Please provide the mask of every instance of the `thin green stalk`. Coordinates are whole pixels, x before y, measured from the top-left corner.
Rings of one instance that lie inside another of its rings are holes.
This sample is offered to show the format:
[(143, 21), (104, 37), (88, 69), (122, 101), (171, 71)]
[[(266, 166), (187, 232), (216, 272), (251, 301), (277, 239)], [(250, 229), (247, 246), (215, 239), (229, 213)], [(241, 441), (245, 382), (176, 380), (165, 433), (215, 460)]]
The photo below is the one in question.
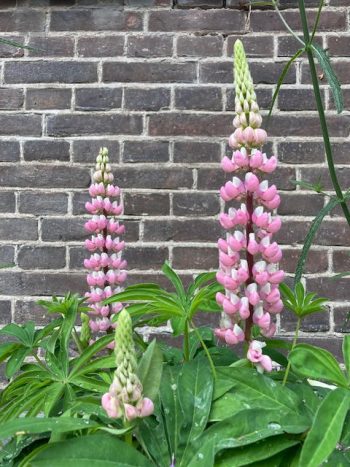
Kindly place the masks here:
[[(297, 323), (294, 337), (291, 349), (291, 351), (293, 350), (297, 342), (298, 337), (301, 323), (301, 319), (299, 316)], [(286, 384), (290, 370), (291, 364), (289, 360), (287, 365), (282, 384), (284, 386)]]
[(39, 358), (37, 354), (34, 352), (33, 351), (32, 355), (35, 359), (41, 368), (45, 369), (46, 371), (46, 367), (45, 366)]
[(310, 40), (310, 44), (312, 43), (315, 35), (317, 31), (321, 15), (322, 9), (324, 4), (324, 0), (320, 0), (320, 2), (316, 18), (315, 22), (311, 36)]
[(183, 349), (184, 361), (189, 361), (190, 357), (189, 353), (190, 355), (189, 348), (190, 348), (189, 341), (189, 323), (190, 322), (186, 321), (184, 331), (184, 338)]
[(303, 48), (305, 45), (304, 43), (288, 24), (284, 17), (280, 11), (278, 7), (277, 2), (274, 0), (272, 0), (272, 2), (276, 12), (280, 18), (286, 28), (294, 37), (297, 41), (303, 45)]
[(310, 38), (304, 0), (298, 0), (299, 8), (303, 30), (304, 38), (306, 45), (306, 51), (308, 58), (314, 93), (316, 101), (322, 132), (325, 149), (329, 171), (333, 186), (338, 199), (342, 200), (341, 205), (343, 212), (349, 226), (350, 226), (350, 212), (347, 206), (337, 177), (333, 159), (332, 149), (330, 141), (328, 128), (322, 101), (316, 68), (310, 42)]
[(216, 379), (216, 371), (214, 363), (210, 354), (209, 350), (201, 336), (200, 333), (197, 328), (193, 323), (191, 323), (194, 331), (196, 334), (205, 352), (209, 362), (214, 379)]
[(83, 348), (79, 337), (77, 332), (75, 328), (73, 328), (73, 332), (72, 333), (73, 339), (77, 347), (80, 354), (82, 353), (84, 349)]
[(133, 444), (132, 436), (133, 437), (132, 431), (130, 431), (126, 433), (124, 437), (126, 443), (130, 445), (131, 447)]

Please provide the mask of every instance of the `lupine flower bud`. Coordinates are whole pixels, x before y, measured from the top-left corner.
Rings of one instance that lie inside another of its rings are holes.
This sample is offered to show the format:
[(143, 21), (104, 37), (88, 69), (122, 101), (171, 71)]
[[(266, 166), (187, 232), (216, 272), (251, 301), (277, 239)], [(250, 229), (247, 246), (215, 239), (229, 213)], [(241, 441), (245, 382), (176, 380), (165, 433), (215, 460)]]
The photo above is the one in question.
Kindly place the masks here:
[(249, 344), (248, 359), (256, 365), (259, 371), (271, 371), (272, 363), (270, 358), (262, 354), (264, 343), (251, 339), (251, 328), (254, 323), (259, 327), (262, 335), (270, 337), (275, 333), (276, 328), (271, 315), (282, 312), (283, 305), (277, 285), (283, 280), (284, 273), (275, 266), (282, 259), (282, 252), (277, 243), (272, 240), (272, 235), (281, 228), (281, 220), (277, 217), (273, 217), (269, 211), (276, 209), (281, 202), (275, 186), (260, 178), (263, 173), (271, 173), (276, 168), (277, 160), (274, 156), (269, 158), (261, 150), (261, 146), (266, 142), (267, 136), (266, 131), (260, 128), (262, 121), (247, 61), (241, 41), (237, 40), (234, 49), (234, 69), (236, 93), (235, 104), (236, 116), (233, 121), (235, 131), (229, 138), (229, 146), (234, 150), (231, 158), (225, 156), (220, 165), (226, 173), (235, 173), (232, 179), (226, 182), (220, 190), (221, 197), (226, 203), (236, 199), (242, 203), (240, 208), (230, 208), (219, 216), (220, 225), (227, 231), (226, 238), (218, 240), (220, 270), (216, 273), (217, 281), (225, 287), (225, 294), (220, 293), (216, 294), (216, 301), (223, 309), (223, 317), (220, 323), (220, 328), (215, 330), (215, 334), (229, 345), (233, 345), (245, 339)]

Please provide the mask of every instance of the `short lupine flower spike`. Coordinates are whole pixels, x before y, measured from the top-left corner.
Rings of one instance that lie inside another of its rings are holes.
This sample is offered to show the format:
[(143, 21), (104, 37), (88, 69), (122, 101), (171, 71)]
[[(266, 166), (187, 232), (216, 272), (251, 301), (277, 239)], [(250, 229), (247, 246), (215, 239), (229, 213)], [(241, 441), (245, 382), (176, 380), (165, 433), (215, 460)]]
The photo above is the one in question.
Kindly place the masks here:
[(125, 231), (125, 227), (116, 219), (124, 212), (120, 199), (120, 189), (113, 184), (113, 176), (109, 162), (108, 152), (107, 148), (101, 148), (96, 160), (96, 165), (92, 183), (89, 189), (89, 193), (92, 199), (85, 204), (86, 211), (93, 216), (85, 223), (85, 229), (93, 236), (85, 241), (85, 247), (91, 254), (90, 258), (84, 260), (84, 266), (88, 269), (87, 282), (91, 289), (86, 295), (92, 310), (90, 314), (90, 327), (93, 332), (108, 331), (112, 326), (111, 315), (119, 312), (122, 308), (122, 304), (116, 303), (109, 305), (103, 305), (103, 300), (121, 291), (121, 287), (127, 276), (125, 269), (127, 265), (126, 261), (122, 259), (122, 252), (126, 243), (119, 238)]
[[(237, 40), (234, 47), (234, 70), (236, 91), (235, 104), (234, 132), (229, 138), (229, 145), (233, 149), (232, 158), (224, 157), (221, 166), (226, 173), (235, 175), (220, 188), (221, 197), (228, 205), (226, 211), (219, 216), (220, 225), (227, 231), (226, 238), (218, 240), (220, 269), (217, 274), (217, 281), (225, 287), (225, 294), (217, 293), (217, 303), (224, 308), (220, 328), (215, 331), (217, 336), (231, 346), (245, 340), (250, 346), (246, 357), (256, 365), (259, 371), (271, 371), (272, 365), (270, 358), (261, 353), (265, 344), (251, 338), (251, 327), (257, 324), (262, 335), (268, 337), (274, 335), (276, 327), (272, 316), (281, 312), (283, 307), (278, 286), (284, 277), (284, 272), (278, 269), (277, 264), (282, 258), (281, 248), (271, 237), (281, 228), (280, 218), (270, 213), (280, 205), (280, 198), (275, 185), (269, 185), (268, 181), (260, 178), (263, 174), (274, 172), (278, 160), (273, 156), (269, 158), (261, 150), (261, 146), (266, 142), (267, 136), (266, 132), (260, 128), (262, 121), (251, 77), (242, 42)], [(231, 207), (232, 201), (239, 202)]]
[(148, 398), (143, 397), (143, 387), (137, 375), (137, 364), (135, 356), (135, 350), (132, 335), (132, 324), (131, 317), (125, 308), (120, 313), (118, 319), (118, 324), (115, 336), (115, 346), (116, 368), (113, 381), (108, 392), (102, 396), (102, 406), (110, 418), (123, 418), (125, 422), (130, 421), (136, 418), (149, 416), (153, 413), (154, 407), (153, 402)]

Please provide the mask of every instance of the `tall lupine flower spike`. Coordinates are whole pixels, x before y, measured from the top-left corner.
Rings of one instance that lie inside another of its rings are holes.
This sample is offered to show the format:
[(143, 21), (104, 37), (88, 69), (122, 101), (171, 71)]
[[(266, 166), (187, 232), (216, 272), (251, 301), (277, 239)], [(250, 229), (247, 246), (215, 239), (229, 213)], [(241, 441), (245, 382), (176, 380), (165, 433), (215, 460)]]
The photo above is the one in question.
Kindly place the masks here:
[(153, 402), (148, 398), (143, 397), (143, 387), (136, 373), (137, 367), (137, 363), (135, 357), (135, 350), (132, 335), (132, 323), (131, 318), (126, 309), (122, 309), (118, 318), (118, 324), (115, 336), (115, 346), (116, 368), (113, 381), (108, 392), (102, 396), (102, 406), (110, 418), (123, 418), (125, 422), (129, 422), (136, 418), (149, 416), (153, 413), (154, 407)]
[(109, 162), (107, 148), (101, 148), (96, 160), (96, 165), (92, 183), (89, 189), (89, 193), (92, 199), (84, 205), (88, 213), (92, 215), (91, 219), (85, 223), (85, 229), (93, 236), (85, 241), (85, 246), (91, 254), (90, 258), (84, 260), (84, 266), (88, 269), (87, 282), (91, 289), (86, 295), (91, 307), (89, 326), (93, 332), (108, 331), (112, 328), (111, 315), (119, 312), (122, 308), (122, 303), (114, 303), (110, 305), (103, 305), (103, 300), (121, 291), (121, 287), (127, 276), (125, 269), (127, 265), (126, 261), (122, 259), (122, 252), (126, 243), (119, 238), (125, 231), (125, 227), (116, 218), (124, 211), (120, 199), (120, 189), (113, 184), (113, 176)]
[(262, 120), (242, 42), (237, 40), (234, 47), (235, 103), (236, 115), (232, 123), (236, 129), (229, 139), (229, 144), (233, 151), (232, 158), (224, 157), (221, 164), (224, 172), (236, 174), (220, 190), (221, 198), (228, 203), (234, 200), (239, 201), (240, 208), (228, 207), (227, 213), (222, 213), (219, 218), (222, 227), (227, 231), (226, 238), (218, 240), (220, 269), (217, 274), (217, 281), (225, 287), (225, 294), (218, 293), (216, 298), (218, 303), (223, 309), (223, 315), (219, 329), (215, 330), (216, 335), (231, 346), (245, 340), (249, 346), (247, 358), (256, 365), (259, 371), (272, 371), (272, 360), (261, 352), (266, 343), (251, 339), (251, 329), (254, 324), (260, 328), (261, 334), (267, 337), (274, 335), (276, 328), (272, 316), (282, 311), (283, 306), (277, 285), (284, 279), (284, 272), (278, 269), (277, 264), (282, 258), (281, 249), (271, 237), (281, 228), (281, 220), (269, 212), (279, 207), (280, 199), (275, 185), (269, 186), (268, 181), (260, 179), (263, 174), (274, 172), (278, 160), (273, 156), (269, 158), (261, 150), (261, 146), (266, 142), (267, 136), (266, 132), (260, 128)]

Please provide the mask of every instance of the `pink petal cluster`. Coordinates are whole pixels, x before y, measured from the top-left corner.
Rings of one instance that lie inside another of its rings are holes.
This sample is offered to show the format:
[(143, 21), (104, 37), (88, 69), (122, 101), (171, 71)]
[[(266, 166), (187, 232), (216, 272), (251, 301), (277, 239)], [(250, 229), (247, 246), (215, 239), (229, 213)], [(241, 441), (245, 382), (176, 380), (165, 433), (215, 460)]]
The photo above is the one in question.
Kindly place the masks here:
[(136, 405), (129, 404), (122, 401), (118, 395), (110, 391), (104, 394), (101, 399), (102, 405), (107, 414), (111, 418), (120, 418), (124, 416), (126, 420), (131, 421), (137, 418), (141, 418), (149, 416), (153, 414), (154, 409), (154, 405), (151, 399), (147, 398), (141, 398)]
[(266, 141), (267, 136), (265, 131), (256, 127), (262, 120), (256, 121), (258, 113), (255, 108), (253, 123), (249, 123), (249, 117), (244, 119), (244, 126), (239, 117), (246, 114), (239, 112), (234, 121), (236, 129), (229, 139), (229, 145), (233, 149), (232, 158), (224, 157), (221, 164), (223, 170), (228, 174), (235, 175), (220, 188), (221, 198), (228, 204), (226, 211), (219, 216), (220, 225), (227, 231), (226, 238), (218, 240), (220, 270), (217, 273), (217, 280), (225, 289), (225, 293), (218, 293), (216, 297), (217, 302), (224, 310), (219, 329), (215, 330), (216, 335), (230, 346), (246, 340), (249, 345), (247, 358), (259, 368), (270, 372), (272, 367), (270, 357), (261, 354), (264, 343), (251, 339), (251, 329), (254, 324), (258, 326), (262, 335), (268, 337), (273, 336), (276, 330), (273, 317), (282, 311), (283, 306), (278, 286), (284, 277), (284, 272), (278, 268), (277, 263), (282, 259), (282, 252), (277, 242), (273, 240), (273, 235), (281, 228), (281, 220), (271, 212), (279, 206), (280, 198), (276, 186), (263, 179), (264, 174), (271, 174), (277, 166), (277, 159), (273, 156), (269, 158), (261, 151), (261, 147)]
[(120, 199), (120, 189), (113, 184), (113, 176), (109, 162), (107, 149), (102, 147), (96, 161), (96, 167), (93, 176), (93, 181), (89, 189), (89, 193), (92, 199), (85, 204), (86, 211), (93, 216), (85, 224), (85, 228), (92, 236), (85, 241), (85, 247), (91, 254), (90, 258), (84, 260), (84, 265), (89, 271), (87, 278), (87, 283), (91, 290), (85, 294), (91, 307), (89, 325), (93, 332), (107, 331), (113, 326), (110, 318), (112, 314), (117, 313), (122, 309), (122, 303), (114, 303), (110, 305), (103, 305), (103, 300), (121, 291), (121, 287), (127, 276), (125, 269), (127, 264), (121, 255), (126, 243), (119, 238), (125, 233), (125, 227), (115, 218), (123, 213), (123, 209)]

